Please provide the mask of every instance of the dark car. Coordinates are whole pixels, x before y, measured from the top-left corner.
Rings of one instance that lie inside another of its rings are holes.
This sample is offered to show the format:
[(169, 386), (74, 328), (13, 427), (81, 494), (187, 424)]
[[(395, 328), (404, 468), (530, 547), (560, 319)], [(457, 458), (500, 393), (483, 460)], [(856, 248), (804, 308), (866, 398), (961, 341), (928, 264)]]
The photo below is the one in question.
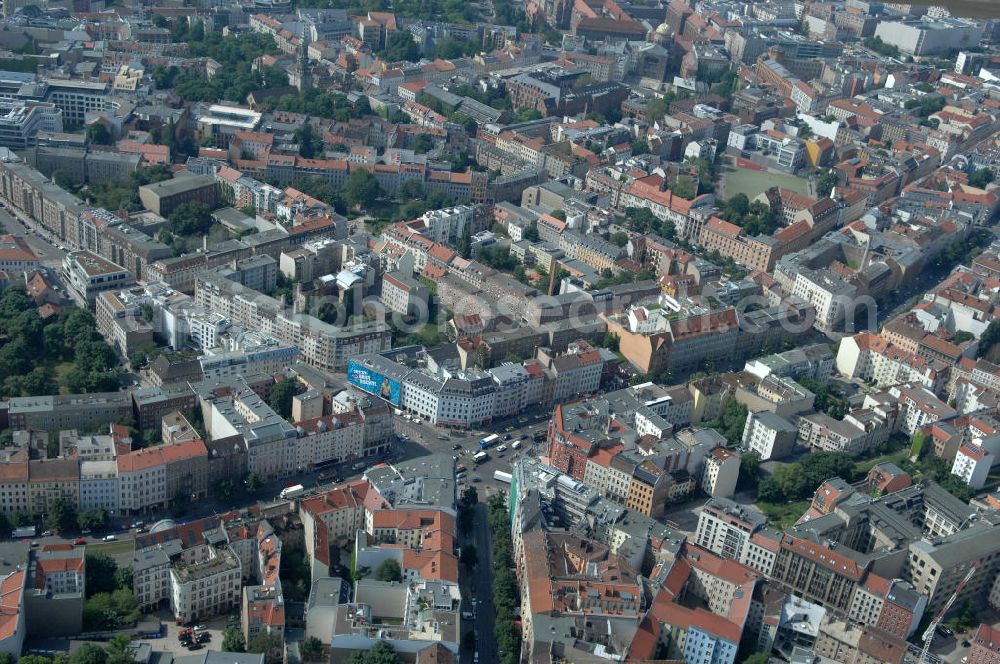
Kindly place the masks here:
[(939, 635), (945, 637), (949, 637), (953, 636), (954, 632), (949, 628), (940, 624), (936, 629)]
[(203, 632), (197, 636), (196, 642), (201, 644), (208, 643), (211, 639), (211, 634), (207, 633), (208, 632)]
[(201, 649), (204, 647), (202, 643), (198, 642), (194, 642), (189, 645), (185, 646), (192, 651)]
[(506, 434), (503, 438), (504, 441), (510, 441), (512, 437), (511, 436), (510, 434)]
[(462, 445), (460, 444), (454, 444), (452, 447), (453, 450), (458, 450), (462, 449)]

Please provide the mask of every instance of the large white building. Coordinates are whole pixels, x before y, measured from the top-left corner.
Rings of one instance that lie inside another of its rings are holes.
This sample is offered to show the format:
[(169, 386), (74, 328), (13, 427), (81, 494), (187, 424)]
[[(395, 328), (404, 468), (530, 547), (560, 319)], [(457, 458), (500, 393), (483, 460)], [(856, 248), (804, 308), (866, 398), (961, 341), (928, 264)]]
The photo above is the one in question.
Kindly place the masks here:
[(174, 562), (170, 570), (170, 607), (176, 620), (182, 624), (209, 616), (229, 613), (239, 606), (242, 587), (242, 574), (240, 560), (227, 544), (216, 546), (207, 543), (184, 550), (181, 561)]
[(723, 447), (716, 447), (705, 457), (701, 485), (702, 489), (709, 495), (713, 497), (731, 497), (735, 492), (740, 470), (740, 455)]
[(788, 455), (793, 451), (798, 432), (797, 428), (787, 420), (770, 411), (765, 410), (748, 413), (742, 437), (742, 441), (748, 451), (756, 453), (762, 461), (782, 458)]
[(943, 18), (935, 20), (880, 21), (874, 35), (887, 44), (897, 47), (902, 53), (917, 56), (931, 55), (957, 49), (966, 49), (978, 46), (983, 34), (983, 23), (953, 18)]
[(852, 336), (843, 338), (838, 349), (836, 363), (837, 371), (844, 377), (873, 382), (880, 387), (887, 387), (903, 383), (917, 383), (931, 390), (938, 390), (943, 383), (946, 367), (941, 361), (915, 355), (892, 344), (880, 335), (867, 332), (862, 332)]
[(951, 474), (956, 475), (973, 490), (981, 489), (985, 484), (988, 478), (989, 472), (996, 458), (990, 451), (979, 445), (968, 443), (960, 446), (954, 460), (951, 470)]
[(117, 460), (85, 460), (80, 463), (80, 512), (103, 509), (112, 515), (117, 514), (120, 507), (121, 493), (119, 483)]
[(724, 558), (738, 560), (743, 558), (752, 535), (766, 525), (767, 519), (764, 514), (751, 507), (738, 504), (727, 498), (712, 498), (701, 509), (694, 540), (696, 544)]

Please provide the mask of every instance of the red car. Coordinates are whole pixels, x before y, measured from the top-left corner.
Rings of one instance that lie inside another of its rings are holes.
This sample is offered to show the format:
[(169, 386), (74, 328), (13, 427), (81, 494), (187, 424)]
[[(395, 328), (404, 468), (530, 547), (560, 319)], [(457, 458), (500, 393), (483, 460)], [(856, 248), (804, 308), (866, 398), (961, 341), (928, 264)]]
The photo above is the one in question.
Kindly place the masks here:
[(80, 537), (76, 539), (73, 541), (74, 545), (87, 545), (87, 541), (85, 537)]

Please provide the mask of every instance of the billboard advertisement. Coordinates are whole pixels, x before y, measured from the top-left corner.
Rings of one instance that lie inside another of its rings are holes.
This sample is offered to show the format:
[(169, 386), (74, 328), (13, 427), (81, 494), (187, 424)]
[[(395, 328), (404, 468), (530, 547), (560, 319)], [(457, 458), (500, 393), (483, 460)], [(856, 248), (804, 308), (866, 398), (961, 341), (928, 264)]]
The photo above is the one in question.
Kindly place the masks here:
[(400, 406), (401, 388), (399, 381), (385, 377), (381, 374), (354, 361), (350, 361), (347, 370), (348, 382), (362, 390), (373, 395), (380, 397), (395, 406)]

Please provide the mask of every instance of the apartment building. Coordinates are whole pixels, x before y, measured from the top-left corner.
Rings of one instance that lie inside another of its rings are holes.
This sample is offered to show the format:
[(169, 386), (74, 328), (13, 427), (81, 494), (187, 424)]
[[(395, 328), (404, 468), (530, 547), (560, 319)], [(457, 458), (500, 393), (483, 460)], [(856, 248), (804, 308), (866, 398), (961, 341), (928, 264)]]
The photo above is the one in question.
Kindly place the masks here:
[(184, 550), (179, 559), (173, 562), (170, 571), (170, 608), (176, 621), (183, 624), (216, 615), (230, 613), (239, 606), (242, 587), (242, 576), (240, 560), (227, 543), (216, 545), (205, 543)]
[(419, 315), (422, 311), (426, 315), (430, 292), (427, 287), (411, 277), (398, 272), (390, 272), (383, 275), (380, 299), (388, 311), (394, 312), (407, 316), (412, 314)]
[(98, 333), (123, 357), (128, 358), (138, 350), (154, 346), (153, 327), (142, 318), (140, 309), (136, 307), (128, 308), (115, 291), (104, 291), (97, 294), (95, 301), (95, 316)]
[(40, 515), (47, 513), (54, 500), (59, 499), (68, 507), (78, 511), (80, 502), (80, 462), (76, 459), (56, 459), (29, 460), (27, 465), (28, 475), (27, 487), (30, 510), (29, 514)]
[(49, 233), (75, 247), (79, 246), (76, 235), (76, 219), (83, 206), (83, 201), (60, 188), (43, 175), (23, 162), (18, 156), (6, 148), (0, 148), (0, 198), (13, 212), (33, 226), (43, 228)]
[(849, 609), (856, 585), (863, 579), (869, 565), (869, 561), (859, 561), (850, 549), (832, 550), (800, 537), (786, 533), (782, 537), (772, 573), (772, 580), (786, 585), (801, 593), (806, 599), (845, 613)]
[(207, 450), (200, 438), (177, 443), (141, 449), (118, 456), (117, 464), (120, 493), (120, 508), (128, 514), (164, 508), (178, 500), (187, 501), (196, 501), (205, 497), (208, 489)]
[(364, 322), (337, 328), (308, 315), (288, 312), (279, 301), (247, 288), (218, 274), (204, 274), (197, 278), (195, 289), (195, 301), (213, 311), (219, 312), (231, 320), (300, 349), (304, 361), (321, 369), (334, 371), (345, 369), (350, 359), (359, 355), (389, 350), (391, 342), (391, 330), (384, 324), (376, 322)]
[(766, 516), (751, 507), (740, 505), (727, 498), (710, 498), (699, 512), (698, 524), (694, 536), (694, 543), (703, 548), (725, 559), (741, 560), (744, 556), (753, 534), (762, 529), (767, 523)]
[(135, 279), (125, 268), (110, 262), (89, 251), (78, 251), (66, 255), (63, 262), (63, 272), (69, 293), (79, 306), (94, 309), (97, 294), (106, 291), (119, 291), (133, 284)]
[(364, 440), (364, 416), (358, 411), (351, 413), (338, 413), (334, 415), (321, 416), (297, 422), (296, 429), (301, 433), (296, 445), (296, 468), (312, 468), (318, 464), (339, 463), (363, 457), (365, 449)]
[(80, 465), (80, 512), (103, 509), (110, 515), (117, 515), (120, 509), (121, 491), (119, 484), (117, 461), (113, 458), (105, 460), (81, 460)]
[(0, 271), (20, 275), (38, 268), (39, 262), (37, 257), (23, 237), (8, 234), (0, 237)]
[(748, 413), (741, 440), (749, 452), (756, 453), (761, 461), (782, 458), (789, 455), (793, 451), (798, 433), (798, 428), (786, 419), (766, 410), (761, 410)]
[(716, 447), (705, 458), (701, 481), (701, 487), (710, 497), (730, 497), (735, 493), (740, 467), (740, 455), (723, 447)]

